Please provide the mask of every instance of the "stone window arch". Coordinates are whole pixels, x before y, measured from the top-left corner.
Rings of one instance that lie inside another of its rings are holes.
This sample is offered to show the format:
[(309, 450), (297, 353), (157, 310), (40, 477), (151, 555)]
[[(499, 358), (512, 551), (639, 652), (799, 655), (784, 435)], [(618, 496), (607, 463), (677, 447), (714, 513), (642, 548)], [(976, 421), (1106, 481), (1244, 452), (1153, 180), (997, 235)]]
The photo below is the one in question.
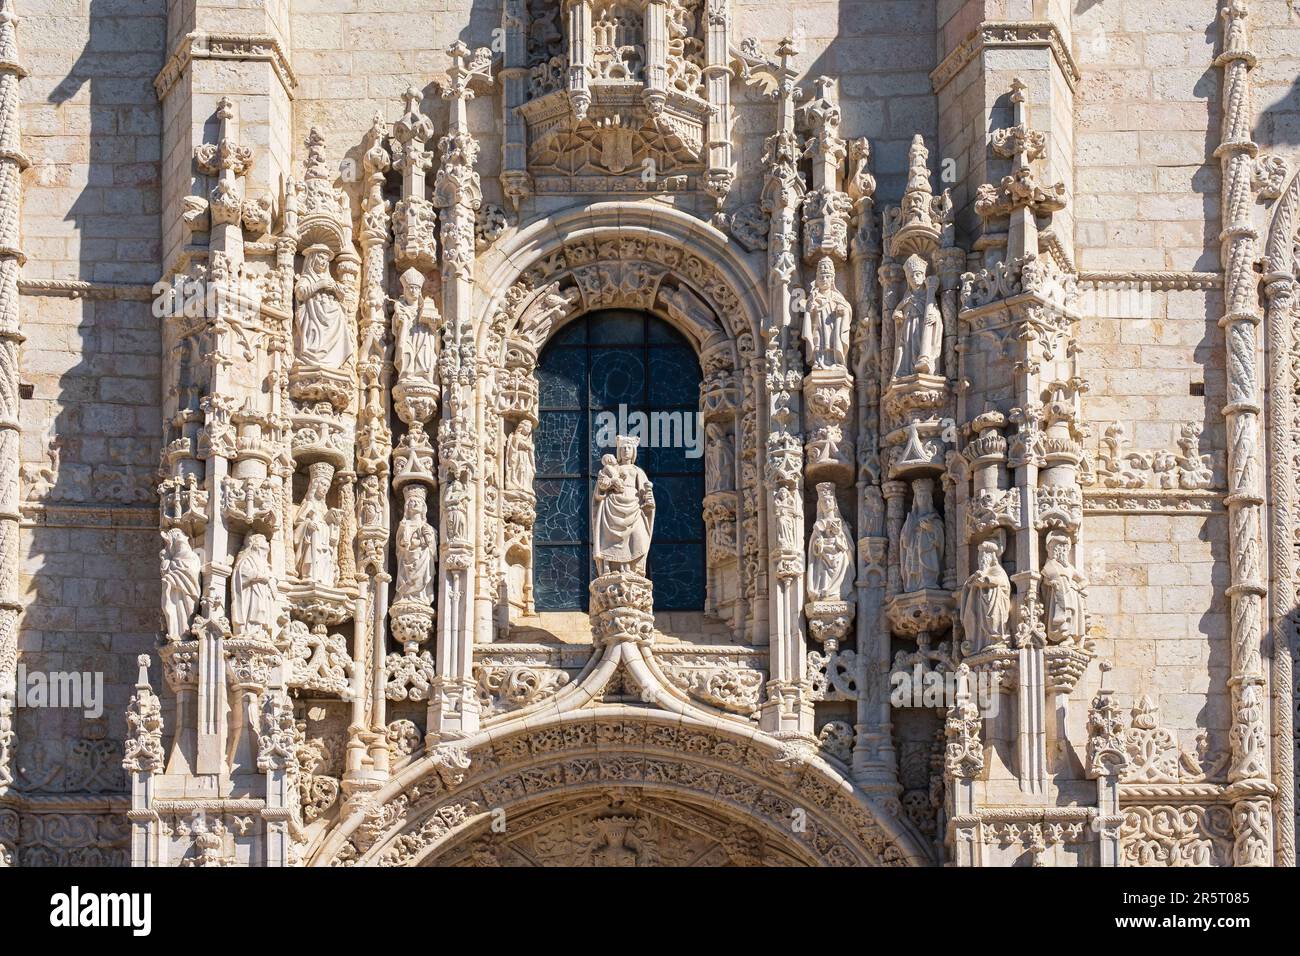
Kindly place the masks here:
[(587, 586), (591, 578), (591, 486), (603, 455), (613, 453), (613, 437), (619, 433), (640, 434), (643, 442), (637, 459), (654, 484), (657, 507), (648, 570), (654, 582), (657, 611), (702, 611), (705, 603), (704, 490), (704, 428), (699, 406), (700, 363), (690, 342), (669, 323), (646, 311), (614, 309), (585, 313), (558, 330), (539, 355), (536, 454), (533, 597), (537, 610), (587, 610)]
[[(485, 486), (483, 555), (492, 575), (484, 591), (494, 596), (496, 640), (507, 640), (514, 624), (535, 626), (534, 525), (537, 515), (534, 450), (539, 410), (538, 356), (574, 319), (600, 311), (627, 310), (650, 314), (682, 335), (702, 370), (696, 408), (703, 419), (703, 495), (697, 499), (704, 531), (703, 604), (699, 631), (689, 617), (662, 622), (692, 635), (730, 631), (735, 640), (767, 632), (762, 580), (765, 574), (765, 514), (761, 494), (759, 404), (764, 366), (754, 349), (753, 309), (735, 290), (737, 281), (707, 257), (692, 252), (680, 241), (628, 225), (614, 240), (595, 235), (569, 239), (558, 247), (528, 250), (526, 268), (511, 267), (495, 280), (509, 290), (492, 302), (481, 328), (480, 349), (494, 361), (493, 388), (484, 422)], [(527, 461), (522, 470), (511, 462)]]

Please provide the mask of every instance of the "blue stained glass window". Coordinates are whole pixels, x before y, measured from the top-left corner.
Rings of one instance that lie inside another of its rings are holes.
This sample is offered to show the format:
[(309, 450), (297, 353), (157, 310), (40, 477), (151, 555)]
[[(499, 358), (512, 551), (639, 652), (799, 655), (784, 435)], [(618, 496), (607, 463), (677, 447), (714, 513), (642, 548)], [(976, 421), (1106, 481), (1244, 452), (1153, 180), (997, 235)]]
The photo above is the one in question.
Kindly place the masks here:
[[(646, 415), (647, 429), (637, 460), (654, 484), (656, 508), (653, 542), (647, 570), (654, 581), (656, 610), (699, 610), (703, 608), (705, 580), (702, 511), (704, 459), (699, 409), (700, 366), (690, 343), (667, 323), (647, 313), (613, 310), (589, 314), (568, 324), (543, 351), (539, 359), (539, 423), (535, 442), (537, 461), (537, 517), (534, 532), (534, 593), (537, 610), (588, 610), (588, 584), (594, 572), (591, 556), (590, 495), (602, 455), (614, 453), (613, 447), (602, 446), (598, 415)], [(622, 418), (623, 426), (612, 431), (631, 431), (630, 422)], [(666, 447), (646, 447), (657, 442)]]

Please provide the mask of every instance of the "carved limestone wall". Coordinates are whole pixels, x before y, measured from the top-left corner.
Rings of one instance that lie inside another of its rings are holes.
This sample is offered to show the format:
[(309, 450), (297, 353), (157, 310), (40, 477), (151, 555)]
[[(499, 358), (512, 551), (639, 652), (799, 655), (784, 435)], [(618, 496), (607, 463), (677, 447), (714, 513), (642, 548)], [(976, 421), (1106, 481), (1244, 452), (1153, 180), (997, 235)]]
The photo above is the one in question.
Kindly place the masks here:
[[(393, 0), (168, 3), (94, 4), (72, 15), (54, 0), (0, 2), (0, 447), (0, 855), (0, 862), (176, 865), (619, 864), (1289, 865), (1294, 863), (1296, 246), (1300, 204), (1289, 14), (1257, 0), (1128, 0), (979, 21), (927, 2), (832, 5), (834, 14), (723, 0), (506, 0), (417, 15)], [(590, 610), (539, 611), (536, 595), (542, 352), (572, 323), (609, 308), (647, 313), (682, 335), (699, 364), (703, 494), (686, 504), (703, 527), (701, 607), (668, 611), (654, 601), (655, 458), (624, 441), (621, 460), (592, 467)], [(30, 704), (28, 674), (101, 674), (103, 714)], [(1222, 122), (1205, 119), (1210, 87)]]

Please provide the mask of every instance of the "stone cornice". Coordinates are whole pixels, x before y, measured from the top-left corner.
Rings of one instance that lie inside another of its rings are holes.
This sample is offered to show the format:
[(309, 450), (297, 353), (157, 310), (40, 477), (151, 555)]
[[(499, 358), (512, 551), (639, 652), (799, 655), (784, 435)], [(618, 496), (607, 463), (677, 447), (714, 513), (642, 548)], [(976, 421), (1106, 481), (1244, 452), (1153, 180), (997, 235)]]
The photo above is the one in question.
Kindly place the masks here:
[(19, 291), (21, 295), (37, 297), (51, 296), (93, 299), (112, 299), (142, 301), (150, 301), (156, 296), (150, 285), (64, 279), (19, 279)]
[(268, 34), (229, 34), (195, 31), (185, 37), (154, 80), (154, 87), (159, 101), (163, 100), (174, 87), (188, 64), (194, 59), (219, 59), (269, 62), (289, 97), (293, 97), (297, 82), (286, 52), (276, 38)]
[(1200, 290), (1221, 288), (1223, 284), (1222, 272), (1166, 271), (1142, 271), (1118, 270), (1114, 271), (1091, 271), (1078, 273), (1079, 284), (1134, 286), (1144, 285), (1153, 290)]
[(933, 90), (938, 93), (970, 62), (985, 48), (1032, 47), (1046, 47), (1050, 49), (1069, 87), (1073, 91), (1082, 77), (1067, 44), (1055, 24), (1047, 21), (991, 21), (983, 24), (957, 45), (930, 74)]
[(97, 502), (54, 504), (39, 502), (26, 502), (21, 505), (23, 527), (61, 527), (95, 529), (134, 530), (156, 532), (158, 524), (158, 510), (156, 505), (149, 504), (127, 505)]
[(130, 795), (126, 793), (77, 793), (57, 794), (10, 791), (0, 797), (0, 805), (30, 813), (102, 813), (123, 814), (130, 806)]

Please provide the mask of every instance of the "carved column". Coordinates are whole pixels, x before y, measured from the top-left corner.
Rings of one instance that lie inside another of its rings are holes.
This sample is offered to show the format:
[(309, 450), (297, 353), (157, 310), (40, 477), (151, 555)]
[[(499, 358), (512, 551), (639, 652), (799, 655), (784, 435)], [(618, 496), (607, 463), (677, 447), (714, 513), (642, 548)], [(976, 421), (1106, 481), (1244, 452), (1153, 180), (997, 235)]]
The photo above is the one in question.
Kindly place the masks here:
[(362, 313), (359, 325), (359, 403), (357, 438), (358, 501), (356, 511), (358, 527), (358, 608), (354, 623), (353, 655), (356, 666), (344, 785), (347, 795), (376, 786), (387, 776), (389, 752), (385, 734), (385, 706), (386, 620), (389, 600), (387, 559), (390, 503), (388, 491), (392, 438), (389, 426), (391, 371), (385, 289), (385, 252), (389, 242), (390, 205), (383, 197), (385, 174), (392, 160), (384, 145), (388, 127), (377, 114), (366, 137), (363, 158), (365, 185), (360, 243), (362, 252)]
[(971, 669), (965, 663), (957, 667), (955, 701), (946, 714), (944, 732), (946, 741), (944, 760), (948, 825), (947, 842), (954, 866), (980, 866), (979, 843), (981, 824), (975, 813), (974, 785), (984, 768), (984, 751), (981, 735), (982, 720), (979, 709), (973, 701), (970, 689)]
[(1099, 842), (1099, 865), (1103, 867), (1117, 867), (1121, 865), (1120, 832), (1123, 820), (1119, 799), (1119, 781), (1130, 760), (1124, 739), (1125, 721), (1120, 715), (1114, 700), (1114, 692), (1105, 686), (1109, 663), (1102, 662), (1102, 683), (1089, 711), (1085, 774), (1097, 781), (1097, 802), (1098, 814), (1093, 823)]
[(401, 566), (429, 546), (416, 539), (425, 538), (430, 503), (437, 500), (438, 479), (431, 436), (441, 397), (439, 376), (434, 357), (435, 341), (444, 329), (437, 303), (441, 286), (437, 261), (436, 215), (434, 202), (428, 198), (426, 176), (434, 158), (426, 146), (434, 132), (432, 121), (421, 112), (419, 92), (413, 86), (405, 92), (406, 112), (393, 124), (393, 166), (402, 176), (401, 196), (395, 204), (393, 261), (400, 289), (392, 308), (393, 363), (392, 403), (406, 430), (393, 454), (392, 486), (397, 495), (401, 515), (397, 535), (398, 591), (389, 608), (388, 583), (379, 584), (376, 610), (385, 605), (394, 641), (401, 645), (401, 652), (390, 652), (377, 616), (374, 647), (382, 662), (382, 674), (373, 693), (372, 754), (378, 768), (388, 762), (383, 722), (387, 701), (426, 700), (434, 673), (433, 655), (423, 647), (434, 627), (435, 607), (423, 593), (403, 594)]
[(590, 83), (592, 68), (592, 0), (565, 0), (568, 29), (568, 94), (576, 120), (584, 120), (591, 101)]
[[(195, 453), (206, 485), (208, 511), (202, 528), (203, 596), (198, 646), (196, 744), (194, 774), (217, 775), (228, 771), (228, 708), (225, 657), (227, 640), (232, 636), (227, 601), (227, 588), (233, 568), (232, 509), (223, 506), (231, 482), (241, 480), (232, 473), (232, 461), (238, 453), (237, 428), (234, 421), (242, 383), (228, 360), (235, 353), (235, 330), (243, 324), (233, 296), (219, 295), (208, 301), (205, 332), (209, 342), (206, 394), (200, 404), (203, 426)], [(253, 165), (253, 149), (241, 143), (237, 103), (225, 96), (217, 104), (218, 135), (216, 141), (194, 148), (195, 167), (215, 180), (208, 198), (209, 238), (207, 280), (218, 287), (234, 291), (244, 256), (242, 179)], [(173, 481), (183, 480), (188, 470), (183, 448), (174, 458)], [(164, 514), (164, 525), (171, 525), (176, 519)]]
[[(29, 164), (21, 149), (19, 81), (27, 73), (18, 61), (13, 0), (0, 2), (0, 799), (4, 798), (13, 780), (15, 682), (19, 609), (18, 581), (21, 563), (19, 552), (19, 482), (20, 442), (19, 347), (22, 341), (18, 279), (23, 259), (20, 245), (21, 171)], [(0, 866), (4, 865), (15, 850), (0, 819)], [(0, 817), (7, 819), (10, 811), (0, 809)]]
[(1297, 214), (1300, 209), (1300, 174), (1294, 175), (1275, 210), (1266, 245), (1263, 272), (1266, 285), (1269, 373), (1267, 393), (1269, 397), (1268, 446), (1270, 513), (1270, 616), (1273, 641), (1272, 692), (1274, 782), (1278, 789), (1276, 856), (1278, 866), (1295, 866), (1295, 693), (1293, 666), (1297, 629), (1296, 610), (1297, 558), (1294, 543), (1297, 519), (1295, 451), (1296, 447), (1297, 382), (1292, 365), (1297, 348), (1296, 307), (1300, 293), (1294, 277), (1295, 260), (1294, 241)]
[(881, 270), (884, 299), (889, 308), (881, 314), (883, 348), (879, 364), (882, 387), (878, 430), (885, 499), (888, 503), (891, 550), (886, 610), (890, 633), (916, 643), (916, 652), (900, 656), (894, 665), (914, 675), (935, 669), (945, 656), (943, 637), (951, 625), (953, 598), (944, 581), (950, 572), (946, 543), (954, 533), (954, 515), (940, 512), (945, 499), (940, 481), (947, 463), (945, 443), (952, 402), (943, 346), (946, 331), (937, 268), (939, 253), (951, 236), (951, 202), (947, 193), (934, 195), (927, 147), (919, 134), (914, 136), (908, 154), (908, 177), (900, 204), (884, 210), (885, 247), (890, 267)]
[[(475, 213), (481, 203), (481, 189), (476, 165), (479, 146), (467, 127), (467, 102), (474, 94), (470, 84), (490, 79), (491, 52), (482, 48), (473, 53), (459, 41), (448, 50), (452, 61), (442, 95), (450, 105), (447, 133), (441, 140), (441, 163), (434, 186), (434, 203), (440, 209), (442, 252), (441, 263), (444, 334), (444, 351), (439, 364), (444, 410), (439, 426), (439, 461), (442, 556), (435, 660), (437, 675), (430, 699), (426, 746), (472, 734), (479, 726), (477, 688), (471, 676), (473, 646), (476, 633), (488, 640), (493, 632), (495, 594), (487, 593), (479, 580), (479, 519), (485, 495), (480, 436), (484, 417), (471, 317), (475, 258), (474, 235)], [(584, 1), (570, 9), (589, 9)]]
[(854, 343), (852, 355), (857, 423), (856, 483), (857, 517), (856, 564), (857, 614), (856, 620), (857, 686), (852, 767), (855, 781), (866, 790), (893, 797), (898, 793), (897, 765), (892, 736), (892, 714), (888, 694), (888, 675), (891, 652), (888, 627), (883, 614), (888, 572), (888, 543), (879, 456), (879, 360), (881, 327), (879, 293), (880, 237), (874, 214), (875, 180), (870, 171), (870, 146), (866, 138), (851, 140), (847, 146), (848, 170), (844, 185), (853, 208), (850, 223), (849, 268), (854, 296)]
[(642, 97), (648, 111), (653, 116), (657, 116), (662, 112), (667, 96), (667, 47), (668, 33), (666, 0), (646, 0), (643, 9), (643, 34), (645, 53), (645, 62), (643, 68), (644, 86)]
[(527, 167), (527, 126), (517, 109), (529, 99), (529, 72), (528, 49), (529, 16), (526, 0), (508, 0), (503, 4), (502, 17), (503, 40), (502, 65), (500, 73), (503, 144), (501, 181), (504, 195), (517, 211), (522, 200), (532, 193), (532, 183)]
[(703, 71), (703, 81), (707, 100), (714, 109), (706, 122), (706, 144), (707, 156), (706, 189), (716, 202), (714, 225), (721, 228), (722, 206), (735, 178), (732, 160), (731, 125), (732, 113), (730, 95), (732, 73), (729, 67), (730, 29), (730, 15), (727, 0), (707, 0), (705, 7), (705, 63)]
[(767, 490), (769, 556), (768, 560), (770, 665), (767, 699), (762, 708), (761, 725), (768, 732), (811, 734), (813, 710), (807, 673), (806, 644), (801, 618), (804, 590), (804, 501), (800, 401), (803, 368), (796, 330), (792, 329), (792, 295), (799, 256), (798, 208), (805, 188), (797, 166), (803, 149), (795, 132), (795, 104), (801, 92), (794, 86), (794, 46), (787, 38), (778, 47), (779, 62), (768, 61), (756, 66), (777, 81), (777, 131), (767, 139), (765, 156), (766, 174), (763, 203), (769, 212), (768, 271), (769, 312), (763, 329), (766, 361), (766, 428), (760, 420), (760, 432), (767, 435), (764, 474)]
[[(1014, 676), (1014, 726), (1003, 740), (1016, 759), (1006, 769), (996, 755), (990, 774), (991, 787), (1009, 770), (1019, 792), (1035, 802), (1050, 799), (1051, 754), (1057, 753), (1066, 727), (1065, 702), (1091, 657), (1086, 635), (1085, 583), (1078, 569), (1082, 515), (1080, 395), (1087, 387), (1078, 375), (1074, 274), (1067, 253), (1051, 232), (1065, 226), (1055, 215), (1067, 206), (1064, 183), (1046, 183), (1034, 165), (1051, 154), (1046, 134), (1029, 126), (1030, 89), (1017, 77), (1011, 81), (1012, 125), (991, 133), (991, 155), (1009, 162), (1010, 174), (978, 188), (974, 209), (985, 221), (986, 270), (962, 278), (959, 340), (953, 347), (961, 362), (962, 414), (981, 409), (962, 429), (969, 438), (963, 452), (970, 474), (969, 496), (954, 488), (965, 545), (959, 563), (964, 569), (977, 562), (961, 589), (963, 652), (973, 671), (985, 676)], [(979, 611), (981, 596), (999, 592), (1007, 594), (1010, 614), (999, 600)], [(1013, 359), (1013, 388), (1006, 389), (1006, 356)], [(1049, 95), (1039, 87), (1038, 103)]]
[(1224, 281), (1225, 313), (1221, 320), (1227, 351), (1227, 403), (1224, 408), (1228, 437), (1228, 489), (1231, 626), (1230, 684), (1232, 699), (1230, 790), (1233, 796), (1234, 864), (1240, 866), (1261, 866), (1273, 863), (1272, 800), (1275, 790), (1270, 780), (1266, 685), (1261, 656), (1265, 587), (1262, 544), (1262, 466), (1258, 436), (1261, 402), (1256, 372), (1258, 357), (1258, 275), (1254, 270), (1258, 234), (1253, 224), (1251, 186), (1256, 146), (1251, 137), (1252, 112), (1248, 75), (1256, 60), (1248, 45), (1246, 0), (1231, 0), (1222, 10), (1223, 48), (1216, 62), (1223, 70), (1223, 121), (1221, 141), (1216, 150), (1223, 174), (1221, 252)]
[(155, 866), (160, 864), (162, 821), (152, 807), (155, 775), (163, 772), (164, 755), (162, 745), (163, 724), (160, 701), (151, 688), (148, 677), (149, 655), (141, 655), (137, 658), (138, 676), (135, 695), (130, 700), (127, 711), (127, 736), (125, 741), (123, 766), (131, 780), (131, 810), (128, 816), (131, 830), (131, 865), (138, 867)]

